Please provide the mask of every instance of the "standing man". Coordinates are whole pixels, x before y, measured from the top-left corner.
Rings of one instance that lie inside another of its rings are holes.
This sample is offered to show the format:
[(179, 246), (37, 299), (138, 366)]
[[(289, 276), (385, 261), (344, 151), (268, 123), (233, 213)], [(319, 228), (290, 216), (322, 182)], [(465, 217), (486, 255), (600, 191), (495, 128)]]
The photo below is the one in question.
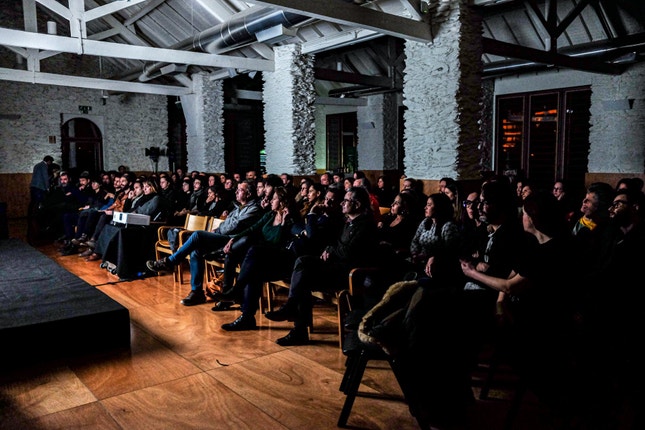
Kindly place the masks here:
[(33, 172), (30, 186), (32, 209), (39, 203), (43, 201), (50, 186), (50, 180), (49, 169), (53, 162), (53, 157), (48, 155), (33, 167)]
[(28, 229), (27, 236), (30, 243), (33, 240), (34, 230), (37, 226), (37, 222), (35, 215), (39, 205), (43, 202), (50, 186), (50, 180), (49, 169), (53, 161), (53, 156), (47, 155), (38, 163), (34, 166), (30, 186), (30, 201), (28, 209)]

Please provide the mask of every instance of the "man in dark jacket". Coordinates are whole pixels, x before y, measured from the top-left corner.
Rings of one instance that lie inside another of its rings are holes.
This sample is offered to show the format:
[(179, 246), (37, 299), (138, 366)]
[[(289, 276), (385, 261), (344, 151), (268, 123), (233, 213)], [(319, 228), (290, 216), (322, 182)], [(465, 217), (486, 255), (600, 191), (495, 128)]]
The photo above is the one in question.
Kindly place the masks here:
[(312, 308), (311, 291), (340, 290), (347, 288), (349, 271), (354, 268), (374, 265), (374, 251), (377, 247), (377, 230), (370, 204), (370, 198), (367, 190), (361, 187), (353, 187), (348, 190), (342, 203), (342, 210), (346, 220), (341, 236), (335, 245), (326, 247), (320, 256), (305, 255), (298, 258), (294, 265), (287, 302), (277, 311), (266, 313), (266, 318), (273, 321), (281, 321), (290, 320), (294, 321), (294, 327), (286, 336), (276, 340), (279, 345), (286, 346), (306, 344), (309, 340), (307, 326), (311, 318)]

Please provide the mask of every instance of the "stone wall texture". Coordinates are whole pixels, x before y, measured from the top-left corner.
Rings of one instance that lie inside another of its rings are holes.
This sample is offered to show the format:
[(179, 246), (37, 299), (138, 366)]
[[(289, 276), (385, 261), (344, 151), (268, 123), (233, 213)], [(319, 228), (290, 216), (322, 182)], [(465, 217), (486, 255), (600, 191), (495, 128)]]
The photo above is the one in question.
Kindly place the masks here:
[(275, 72), (263, 74), (264, 85), (263, 98), (264, 105), (265, 147), (267, 159), (266, 167), (267, 173), (288, 173), (296, 175), (308, 175), (316, 173), (316, 156), (315, 151), (316, 141), (315, 109), (314, 104), (316, 96), (314, 85), (313, 64), (313, 57), (301, 54), (298, 46), (288, 45), (275, 49)]
[(193, 79), (193, 94), (181, 97), (184, 114), (186, 118), (187, 152), (187, 169), (209, 172), (225, 172), (225, 150), (223, 109), (224, 101), (223, 82), (219, 80), (210, 80), (206, 74), (194, 74)]
[(461, 0), (439, 0), (431, 22), (436, 35), (431, 45), (407, 41), (405, 47), (406, 63), (404, 79), (403, 103), (408, 108), (404, 114), (405, 128), (404, 140), (405, 144), (405, 175), (421, 179), (436, 179), (446, 176), (458, 179), (468, 179), (476, 177), (481, 169), (479, 155), (476, 150), (480, 140), (479, 122), (481, 115), (481, 18)]
[[(103, 152), (104, 166), (106, 170), (115, 169), (122, 164), (134, 171), (147, 171), (152, 170), (150, 159), (145, 155), (145, 148), (153, 146), (166, 147), (168, 139), (167, 135), (168, 125), (167, 101), (165, 96), (134, 94), (127, 94), (111, 96), (107, 99), (106, 104), (102, 105), (100, 91), (87, 89), (0, 81), (0, 91), (3, 95), (2, 113), (20, 115), (19, 119), (0, 119), (0, 173), (31, 173), (34, 165), (46, 155), (52, 155), (57, 163), (61, 164), (61, 118), (84, 117), (90, 120), (100, 117), (103, 124)], [(91, 113), (85, 116), (79, 112), (79, 105), (91, 106)], [(49, 143), (49, 136), (56, 136), (56, 144)]]

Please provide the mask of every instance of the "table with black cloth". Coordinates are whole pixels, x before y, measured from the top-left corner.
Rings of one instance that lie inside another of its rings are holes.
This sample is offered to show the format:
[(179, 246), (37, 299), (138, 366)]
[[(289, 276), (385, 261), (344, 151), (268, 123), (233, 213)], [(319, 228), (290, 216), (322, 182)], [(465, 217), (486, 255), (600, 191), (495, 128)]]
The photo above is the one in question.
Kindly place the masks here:
[(102, 256), (102, 261), (107, 268), (113, 266), (113, 273), (123, 279), (130, 279), (141, 277), (146, 271), (146, 261), (155, 258), (154, 245), (157, 238), (158, 225), (138, 226), (140, 225), (107, 224), (99, 236), (95, 251)]
[(95, 287), (60, 266), (56, 262), (19, 239), (0, 240), (0, 344), (2, 349), (0, 364), (21, 363), (27, 360), (46, 360), (74, 354), (125, 348), (130, 347), (130, 319), (129, 310)]

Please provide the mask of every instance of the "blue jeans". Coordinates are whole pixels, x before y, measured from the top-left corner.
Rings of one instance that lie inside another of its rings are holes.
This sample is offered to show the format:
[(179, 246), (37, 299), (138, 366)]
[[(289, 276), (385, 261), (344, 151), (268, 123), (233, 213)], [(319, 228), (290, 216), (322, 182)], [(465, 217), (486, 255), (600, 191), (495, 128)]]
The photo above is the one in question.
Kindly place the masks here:
[(191, 291), (199, 291), (203, 290), (203, 281), (205, 268), (204, 255), (217, 250), (225, 246), (230, 239), (229, 236), (211, 232), (203, 231), (195, 231), (189, 238), (175, 253), (167, 258), (173, 264), (179, 264), (190, 254)]

